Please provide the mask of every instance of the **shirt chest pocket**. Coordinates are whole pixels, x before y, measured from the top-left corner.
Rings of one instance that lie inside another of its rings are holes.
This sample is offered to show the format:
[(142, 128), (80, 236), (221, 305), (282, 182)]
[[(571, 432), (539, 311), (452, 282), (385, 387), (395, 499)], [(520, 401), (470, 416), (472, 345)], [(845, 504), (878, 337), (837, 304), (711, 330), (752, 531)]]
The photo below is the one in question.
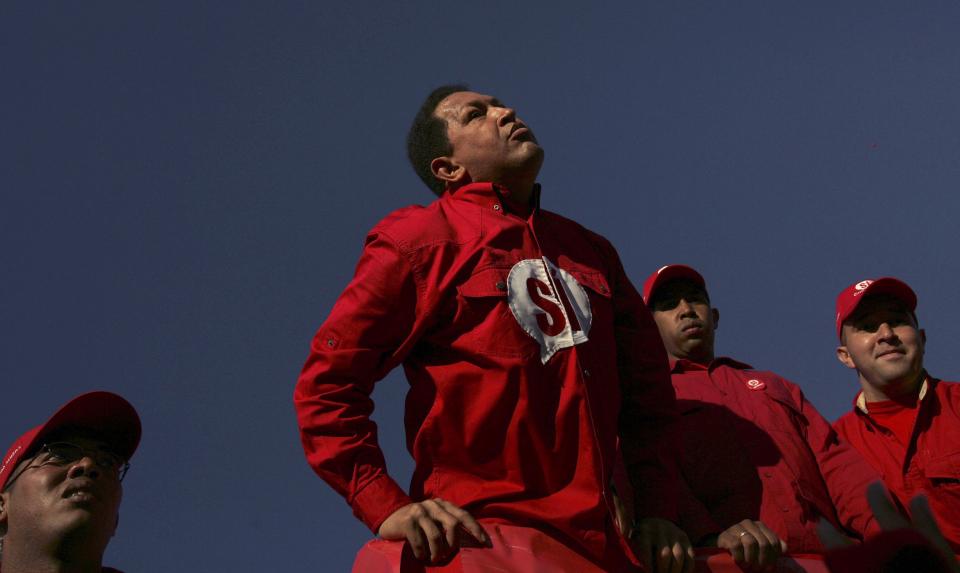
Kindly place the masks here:
[(537, 345), (523, 330), (511, 311), (509, 303), (507, 282), (511, 267), (488, 267), (475, 272), (456, 288), (456, 297), (447, 324), (441, 325), (438, 334), (443, 344), (462, 353), (481, 355), (521, 357), (537, 353)]
[(924, 474), (934, 488), (954, 488), (960, 491), (960, 450), (947, 455), (936, 458), (927, 462), (924, 469)]

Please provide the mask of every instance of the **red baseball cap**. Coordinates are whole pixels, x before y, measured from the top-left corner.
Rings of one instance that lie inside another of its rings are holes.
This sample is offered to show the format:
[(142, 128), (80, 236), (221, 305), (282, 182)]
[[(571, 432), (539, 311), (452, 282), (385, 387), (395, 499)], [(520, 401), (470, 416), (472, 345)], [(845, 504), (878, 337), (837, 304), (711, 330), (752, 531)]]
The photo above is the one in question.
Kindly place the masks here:
[(887, 294), (903, 302), (910, 312), (914, 312), (917, 304), (917, 297), (913, 290), (905, 283), (896, 278), (885, 277), (877, 279), (866, 279), (850, 285), (839, 294), (836, 301), (836, 329), (838, 338), (841, 338), (842, 324), (855, 310), (860, 302), (869, 294)]
[(83, 394), (69, 401), (58, 410), (43, 424), (28, 431), (15, 440), (0, 463), (0, 492), (4, 489), (11, 474), (16, 466), (42, 442), (44, 438), (56, 430), (66, 427), (90, 428), (110, 446), (112, 452), (128, 460), (133, 456), (141, 437), (141, 424), (137, 412), (129, 402), (117, 394), (103, 391), (96, 391)]
[(701, 288), (706, 289), (705, 282), (702, 276), (695, 270), (689, 266), (677, 264), (663, 266), (648, 277), (644, 283), (642, 296), (645, 303), (649, 305), (652, 296), (658, 287), (670, 280), (683, 278), (691, 280)]

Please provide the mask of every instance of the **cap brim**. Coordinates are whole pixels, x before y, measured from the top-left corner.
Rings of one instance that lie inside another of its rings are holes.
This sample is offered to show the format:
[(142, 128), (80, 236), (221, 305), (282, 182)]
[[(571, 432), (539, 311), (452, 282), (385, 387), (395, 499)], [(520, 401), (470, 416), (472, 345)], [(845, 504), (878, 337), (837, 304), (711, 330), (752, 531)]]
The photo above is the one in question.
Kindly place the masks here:
[(81, 395), (73, 399), (63, 406), (44, 424), (40, 427), (31, 447), (39, 440), (62, 428), (70, 427), (87, 428), (94, 431), (100, 439), (104, 440), (113, 452), (129, 460), (136, 450), (141, 437), (141, 423), (137, 412), (129, 402), (117, 394), (101, 391), (97, 391)]
[(646, 304), (650, 304), (651, 299), (659, 287), (672, 280), (681, 279), (691, 280), (700, 287), (705, 289), (705, 281), (700, 273), (691, 267), (681, 264), (665, 265), (659, 269), (648, 278), (644, 285), (643, 299)]

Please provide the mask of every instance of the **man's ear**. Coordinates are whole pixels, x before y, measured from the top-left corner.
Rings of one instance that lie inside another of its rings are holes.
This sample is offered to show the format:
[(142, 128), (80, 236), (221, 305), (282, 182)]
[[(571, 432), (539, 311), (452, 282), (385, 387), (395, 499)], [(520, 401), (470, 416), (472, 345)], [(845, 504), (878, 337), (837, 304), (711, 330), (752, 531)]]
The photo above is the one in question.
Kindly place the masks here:
[(7, 522), (8, 512), (7, 512), (9, 497), (9, 492), (2, 492), (0, 495), (0, 537), (5, 536), (7, 531)]
[(719, 311), (716, 307), (711, 309), (713, 321), (713, 327), (715, 331), (719, 326), (719, 323), (720, 315)]
[(449, 156), (442, 156), (432, 160), (430, 165), (433, 176), (445, 182), (447, 187), (456, 187), (462, 184), (469, 182), (469, 175), (465, 167), (455, 162)]
[(852, 369), (856, 369), (856, 366), (852, 359), (846, 346), (844, 345), (839, 345), (836, 350), (836, 355), (839, 361), (847, 367)]

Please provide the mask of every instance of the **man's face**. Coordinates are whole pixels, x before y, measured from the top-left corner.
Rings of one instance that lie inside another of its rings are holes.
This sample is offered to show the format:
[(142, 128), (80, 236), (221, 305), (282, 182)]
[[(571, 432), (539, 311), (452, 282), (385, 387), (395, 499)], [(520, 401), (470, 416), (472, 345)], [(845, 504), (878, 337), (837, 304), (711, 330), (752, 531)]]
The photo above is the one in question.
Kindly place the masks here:
[(97, 463), (104, 464), (109, 457), (100, 456), (97, 452), (109, 452), (104, 442), (83, 436), (63, 434), (50, 439), (47, 443), (66, 443), (75, 445), (85, 450), (79, 459), (65, 461), (69, 456), (58, 456), (55, 449), (43, 450), (18, 464), (11, 476), (12, 481), (2, 495), (4, 520), (8, 538), (16, 537), (21, 538), (52, 539), (84, 530), (91, 542), (105, 547), (116, 528), (122, 489), (118, 473)]
[(650, 306), (668, 354), (675, 359), (688, 359), (705, 365), (714, 358), (714, 338), (719, 319), (719, 311), (711, 308), (706, 291), (692, 281), (685, 279), (677, 279), (668, 282), (658, 288), (653, 295)]
[(889, 398), (893, 398), (914, 390), (923, 368), (925, 332), (918, 328), (914, 315), (898, 299), (885, 295), (875, 295), (867, 298), (860, 303), (855, 311), (842, 325), (842, 341), (837, 350), (837, 355), (841, 362), (858, 371), (861, 381)]
[(514, 110), (506, 106), (493, 97), (473, 92), (455, 92), (442, 100), (435, 111), (435, 116), (446, 121), (449, 138), (453, 151), (449, 158), (453, 165), (464, 168), (468, 178), (463, 182), (502, 182), (515, 179), (518, 173), (524, 174), (531, 173), (534, 178), (543, 161), (543, 151), (532, 132), (516, 115)]

